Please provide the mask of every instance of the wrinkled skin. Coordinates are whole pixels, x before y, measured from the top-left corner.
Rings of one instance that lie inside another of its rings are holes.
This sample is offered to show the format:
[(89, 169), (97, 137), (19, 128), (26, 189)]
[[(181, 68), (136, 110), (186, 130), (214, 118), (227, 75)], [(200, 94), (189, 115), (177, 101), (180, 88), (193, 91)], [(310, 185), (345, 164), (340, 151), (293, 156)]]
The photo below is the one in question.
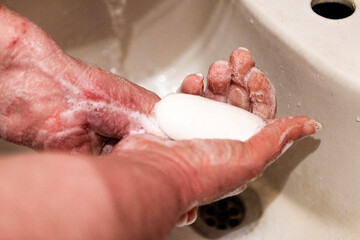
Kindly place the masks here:
[[(122, 139), (109, 155), (97, 156), (86, 155), (38, 154), (1, 159), (0, 168), (0, 235), (7, 234), (8, 239), (19, 239), (24, 236), (35, 239), (47, 239), (48, 235), (55, 233), (59, 239), (75, 238), (88, 239), (161, 239), (178, 223), (184, 224), (194, 220), (196, 206), (212, 202), (243, 187), (260, 175), (269, 164), (278, 157), (286, 144), (316, 132), (320, 125), (308, 117), (293, 117), (274, 120), (276, 107), (273, 87), (266, 77), (255, 68), (251, 53), (241, 48), (232, 53), (229, 63), (222, 61), (214, 63), (209, 69), (207, 86), (203, 92), (203, 80), (201, 75), (189, 75), (181, 86), (182, 92), (200, 95), (235, 105), (251, 111), (269, 122), (261, 131), (246, 142), (230, 140), (202, 140), (172, 141), (149, 131), (144, 123), (151, 118), (151, 110), (159, 99), (157, 95), (132, 83), (125, 79), (65, 55), (43, 31), (29, 21), (3, 7), (0, 7), (0, 133), (2, 138), (40, 150), (99, 154), (110, 139)], [(26, 219), (30, 216), (35, 216), (30, 227)], [(58, 220), (53, 222), (51, 215), (56, 215)], [(22, 199), (32, 205), (11, 203), (22, 203)]]
[(0, 136), (9, 141), (26, 145), (38, 150), (63, 150), (75, 152), (83, 152), (100, 153), (105, 142), (110, 138), (119, 138), (131, 132), (143, 131), (141, 120), (133, 119), (133, 115), (146, 115), (150, 113), (154, 104), (160, 99), (157, 95), (125, 79), (66, 55), (49, 36), (33, 23), (2, 7), (0, 11), (0, 94), (1, 98), (0, 113)]
[[(180, 92), (190, 94), (202, 96), (218, 101), (224, 102), (241, 108), (251, 112), (260, 117), (268, 123), (275, 118), (276, 110), (275, 90), (272, 84), (260, 70), (256, 68), (254, 60), (250, 52), (247, 49), (239, 48), (231, 53), (229, 62), (223, 60), (217, 61), (210, 66), (207, 77), (207, 85), (204, 92), (203, 74), (189, 74), (184, 80), (180, 88)], [(197, 207), (194, 207), (187, 213), (182, 216), (178, 224), (189, 224), (196, 220)], [(241, 192), (247, 185), (249, 181), (245, 181), (239, 188), (231, 193), (234, 195)]]
[(231, 53), (230, 60), (229, 62), (223, 60), (217, 61), (210, 66), (207, 78), (207, 86), (205, 92), (203, 92), (203, 79), (202, 75), (196, 74), (191, 74), (185, 78), (181, 87), (181, 92), (190, 94), (199, 95), (215, 100), (228, 103), (252, 112), (265, 120), (269, 120), (275, 118), (276, 110), (275, 89), (269, 80), (260, 70), (255, 67), (255, 62), (250, 52), (244, 48), (239, 48)]

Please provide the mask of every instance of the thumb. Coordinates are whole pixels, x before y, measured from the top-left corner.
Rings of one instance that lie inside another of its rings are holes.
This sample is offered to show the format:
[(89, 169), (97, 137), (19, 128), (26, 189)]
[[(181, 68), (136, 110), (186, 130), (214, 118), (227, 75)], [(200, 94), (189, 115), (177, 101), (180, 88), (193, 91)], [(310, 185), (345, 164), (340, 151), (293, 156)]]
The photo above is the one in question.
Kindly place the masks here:
[(321, 125), (309, 117), (293, 117), (281, 118), (273, 121), (262, 129), (260, 132), (245, 142), (229, 140), (198, 140), (198, 146), (202, 155), (198, 164), (196, 174), (191, 174), (192, 190), (189, 194), (193, 196), (193, 200), (205, 204), (230, 195), (235, 195), (243, 191), (251, 181), (260, 176), (267, 166), (277, 158), (288, 144), (300, 138), (313, 134), (321, 128)]
[(282, 154), (287, 148), (290, 145), (296, 140), (315, 133), (321, 129), (322, 125), (314, 120), (308, 117), (304, 116), (299, 116), (295, 117), (289, 117), (277, 119), (273, 121), (262, 129), (259, 133), (254, 136), (244, 143), (246, 147), (251, 154), (252, 161), (264, 168), (270, 163)]
[(261, 175), (265, 168), (282, 153), (282, 151), (287, 144), (298, 139), (315, 133), (322, 126), (309, 117), (290, 117), (275, 120), (271, 123), (264, 127), (261, 131), (246, 142), (232, 140), (210, 139), (198, 139), (179, 141), (174, 141), (166, 140), (150, 135), (135, 135), (127, 137), (115, 147), (113, 154), (125, 154), (127, 157), (132, 156), (138, 161), (155, 166), (163, 171), (169, 178), (173, 182), (177, 183), (183, 199), (192, 206), (196, 203), (196, 205), (206, 204), (224, 197), (237, 194), (244, 190), (250, 181)]

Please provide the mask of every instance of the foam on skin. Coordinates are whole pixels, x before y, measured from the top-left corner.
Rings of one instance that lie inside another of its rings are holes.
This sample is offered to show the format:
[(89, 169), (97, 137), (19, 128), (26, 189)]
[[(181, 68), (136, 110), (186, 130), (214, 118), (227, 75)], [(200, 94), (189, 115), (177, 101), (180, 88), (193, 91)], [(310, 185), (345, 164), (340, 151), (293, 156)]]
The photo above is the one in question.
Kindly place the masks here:
[(231, 105), (194, 95), (177, 93), (168, 95), (156, 104), (154, 110), (157, 122), (160, 128), (166, 135), (175, 140), (182, 140), (198, 138), (201, 139), (229, 139), (245, 141), (258, 132), (258, 131), (267, 124), (259, 117), (247, 111)]

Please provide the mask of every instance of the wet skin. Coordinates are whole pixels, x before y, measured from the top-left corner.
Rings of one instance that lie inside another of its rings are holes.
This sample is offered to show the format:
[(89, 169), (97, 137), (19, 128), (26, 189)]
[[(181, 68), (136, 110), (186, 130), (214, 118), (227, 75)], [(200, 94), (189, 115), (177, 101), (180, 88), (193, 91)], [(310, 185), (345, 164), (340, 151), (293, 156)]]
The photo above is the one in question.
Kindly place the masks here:
[[(167, 235), (180, 219), (183, 224), (194, 219), (194, 207), (214, 201), (245, 186), (252, 180), (259, 176), (270, 163), (277, 158), (286, 144), (316, 132), (320, 125), (308, 117), (292, 117), (273, 120), (276, 108), (273, 87), (266, 77), (254, 67), (253, 58), (247, 50), (241, 49), (233, 51), (229, 62), (217, 62), (210, 67), (206, 89), (202, 90), (204, 86), (201, 75), (192, 75), (187, 77), (181, 87), (182, 91), (226, 102), (249, 110), (267, 120), (269, 124), (253, 137), (245, 142), (230, 140), (203, 140), (173, 141), (157, 135), (145, 126), (153, 107), (159, 99), (157, 95), (123, 78), (67, 56), (43, 31), (28, 20), (12, 12), (4, 7), (0, 7), (0, 135), (6, 140), (49, 152), (0, 158), (0, 235), (8, 239), (46, 239), (50, 238), (67, 239), (160, 239)], [(108, 139), (122, 139), (108, 155), (98, 156)]]

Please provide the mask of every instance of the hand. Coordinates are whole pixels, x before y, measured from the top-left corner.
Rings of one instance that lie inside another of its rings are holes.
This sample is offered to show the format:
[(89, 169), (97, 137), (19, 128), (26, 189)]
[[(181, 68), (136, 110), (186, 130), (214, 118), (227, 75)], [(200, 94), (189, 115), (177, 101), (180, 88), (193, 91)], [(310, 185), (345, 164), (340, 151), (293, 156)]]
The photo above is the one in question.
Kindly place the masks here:
[(313, 120), (307, 117), (295, 117), (276, 120), (265, 127), (256, 135), (246, 142), (227, 140), (203, 140), (177, 141), (165, 140), (153, 135), (133, 135), (122, 140), (111, 154), (96, 157), (88, 155), (40, 154), (21, 155), (9, 157), (1, 157), (0, 166), (0, 234), (8, 239), (47, 239), (50, 235), (57, 239), (163, 239), (181, 218), (185, 223), (192, 220), (195, 212), (184, 214), (195, 206), (208, 203), (245, 187), (249, 181), (257, 177), (281, 152), (286, 143), (315, 132), (317, 125)]
[[(213, 202), (222, 198), (238, 194), (245, 190), (249, 183), (262, 175), (263, 171), (279, 156), (287, 145), (298, 139), (315, 133), (321, 126), (309, 117), (291, 117), (276, 120), (266, 126), (257, 134), (246, 142), (231, 140), (202, 140), (198, 139), (183, 141), (177, 141), (165, 140), (152, 135), (135, 135), (127, 137), (118, 144), (110, 156), (115, 156), (121, 159), (129, 159), (139, 165), (140, 170), (149, 166), (166, 179), (152, 188), (155, 191), (168, 184), (176, 187), (174, 192), (169, 192), (165, 199), (182, 199), (182, 206), (177, 211), (178, 220), (176, 225), (180, 226), (192, 223), (196, 218), (196, 207)], [(154, 219), (162, 218), (165, 223), (175, 219), (167, 219), (163, 212), (169, 209), (154, 210), (153, 215)], [(150, 179), (154, 178), (153, 172), (146, 172), (141, 175), (141, 179)], [(152, 202), (152, 206), (160, 206), (162, 202)], [(119, 189), (110, 189), (114, 193), (119, 192)], [(153, 191), (148, 188), (141, 191)], [(122, 175), (119, 170), (116, 175)]]
[(148, 115), (159, 98), (157, 95), (125, 79), (66, 55), (47, 34), (27, 19), (0, 5), (0, 96), (1, 100), (0, 111), (0, 137), (15, 143), (26, 145), (37, 150), (65, 151), (70, 152), (99, 154), (107, 142), (112, 139), (120, 139), (125, 135), (136, 132), (152, 132), (144, 127)]
[(180, 89), (181, 92), (191, 94), (203, 96), (215, 100), (228, 103), (249, 111), (257, 115), (266, 121), (268, 121), (275, 118), (276, 110), (275, 90), (273, 86), (266, 76), (257, 68), (255, 66), (254, 58), (248, 50), (244, 48), (239, 48), (231, 53), (229, 62), (223, 60), (217, 61), (210, 66), (207, 78), (207, 86), (204, 93), (203, 75), (199, 74), (192, 74), (186, 77), (183, 82)]
[[(245, 142), (226, 140), (208, 140), (174, 141), (166, 140), (148, 135), (129, 136), (117, 145), (113, 154), (121, 154), (125, 152), (135, 156), (157, 156), (156, 164), (159, 169), (166, 169), (170, 166), (176, 166), (178, 171), (182, 170), (182, 186), (186, 191), (184, 199), (188, 199), (188, 212), (181, 215), (178, 225), (191, 224), (196, 218), (197, 206), (221, 199), (225, 196), (235, 195), (243, 191), (252, 180), (261, 175), (265, 168), (280, 155), (285, 146), (298, 138), (314, 133), (320, 125), (307, 117), (283, 118), (274, 121), (276, 109), (275, 91), (271, 83), (261, 71), (255, 67), (254, 59), (248, 50), (239, 48), (231, 54), (229, 63), (225, 61), (218, 61), (211, 65), (208, 72), (207, 85), (205, 91), (202, 74), (192, 74), (186, 77), (181, 85), (180, 92), (203, 96), (215, 100), (231, 104), (252, 112), (265, 120), (271, 123), (254, 137)], [(145, 161), (149, 161), (146, 157), (141, 159)], [(176, 176), (176, 174), (169, 174), (169, 176)]]

